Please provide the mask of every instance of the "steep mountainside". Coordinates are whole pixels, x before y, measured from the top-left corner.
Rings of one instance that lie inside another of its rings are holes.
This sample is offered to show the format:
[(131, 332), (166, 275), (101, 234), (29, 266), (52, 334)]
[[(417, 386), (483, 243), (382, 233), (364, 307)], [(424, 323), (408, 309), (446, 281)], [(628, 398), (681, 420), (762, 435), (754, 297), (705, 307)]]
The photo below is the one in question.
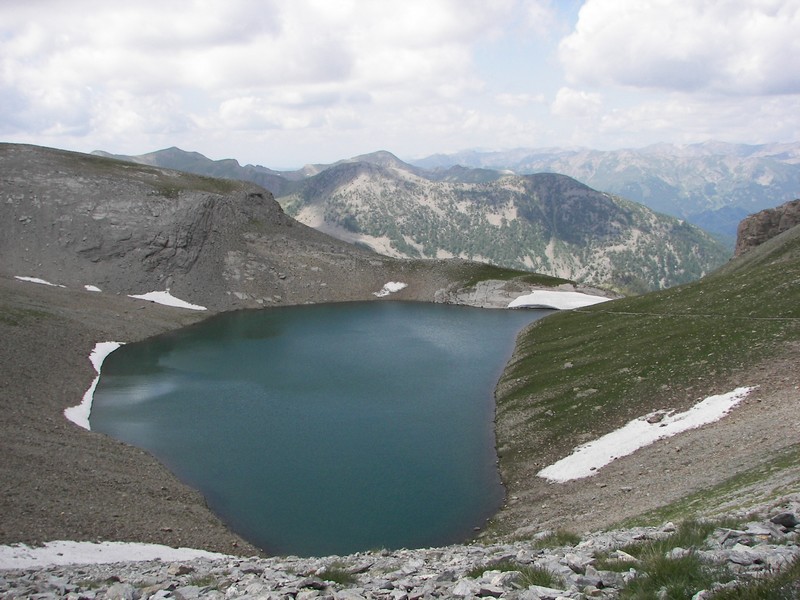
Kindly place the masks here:
[[(381, 151), (326, 165), (310, 165), (301, 170), (270, 175), (269, 186), (287, 212), (300, 221), (340, 239), (361, 244), (389, 256), (423, 258), (462, 257), (514, 268), (532, 270), (595, 285), (603, 285), (637, 293), (694, 280), (724, 262), (730, 254), (723, 246), (695, 228), (657, 214), (624, 199), (597, 192), (570, 179), (553, 175), (518, 176), (489, 169), (454, 166), (430, 171), (404, 163), (389, 152)], [(264, 167), (241, 167), (235, 160), (215, 161), (173, 148), (142, 156), (117, 158), (241, 180), (255, 180), (253, 168), (263, 175)]]
[(344, 240), (366, 245), (381, 253), (394, 256), (438, 258), (458, 256), (513, 268), (526, 269), (596, 285), (605, 285), (636, 292), (663, 288), (693, 280), (726, 261), (727, 251), (701, 230), (673, 218), (659, 215), (638, 204), (594, 190), (566, 176), (551, 174), (520, 176), (509, 175), (470, 182), (445, 178), (437, 181), (400, 166), (386, 167), (370, 162), (347, 162), (329, 168), (297, 184), (293, 193), (277, 198), (287, 212), (305, 223)]
[(413, 162), (418, 166), (433, 169), (446, 169), (454, 165), (511, 170), (517, 173), (557, 172), (571, 176), (596, 189), (604, 190), (642, 203), (655, 210), (686, 219), (708, 231), (726, 236), (732, 247), (738, 222), (747, 215), (762, 209), (776, 206), (795, 197), (800, 189), (800, 144), (776, 144), (753, 146), (709, 142), (682, 147), (664, 144), (644, 148), (607, 151), (583, 149), (520, 149), (502, 152), (466, 152), (450, 155), (437, 155)]

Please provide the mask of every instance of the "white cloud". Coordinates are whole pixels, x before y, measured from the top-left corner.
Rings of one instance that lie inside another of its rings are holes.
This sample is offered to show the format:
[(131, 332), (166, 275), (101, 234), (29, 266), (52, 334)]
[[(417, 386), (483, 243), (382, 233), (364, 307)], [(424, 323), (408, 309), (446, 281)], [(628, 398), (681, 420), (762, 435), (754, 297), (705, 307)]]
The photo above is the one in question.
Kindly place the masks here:
[(524, 93), (503, 93), (495, 95), (495, 99), (500, 105), (510, 107), (520, 107), (532, 104), (543, 104), (545, 101), (545, 96), (541, 93), (536, 94)]
[(515, 0), (486, 3), (479, 0), (407, 0), (402, 3), (312, 0), (231, 0), (226, 2), (143, 0), (129, 5), (92, 0), (35, 0), (0, 8), (0, 86), (5, 100), (0, 135), (22, 131), (44, 135), (63, 133), (107, 139), (113, 134), (182, 131), (197, 125), (243, 130), (316, 128), (335, 123), (354, 123), (353, 113), (366, 109), (390, 111), (409, 103), (425, 106), (455, 100), (481, 90), (482, 83), (473, 70), (471, 47), (475, 40), (498, 34), (516, 7)]
[(230, 157), (281, 168), (331, 160), (384, 148), (407, 156), (474, 147), (581, 144), (615, 147), (665, 141), (697, 141), (697, 136), (751, 142), (771, 136), (783, 141), (800, 138), (799, 91), (798, 0), (691, 0), (686, 2), (615, 0), (590, 0), (565, 2), (553, 0), (336, 0), (141, 0), (127, 5), (100, 0), (0, 2), (0, 138), (84, 150), (100, 149), (135, 154), (175, 144), (217, 158)]
[(750, 143), (763, 143), (779, 141), (796, 141), (800, 136), (800, 96), (737, 97), (724, 98), (692, 95), (675, 92), (644, 100), (628, 108), (618, 108), (603, 115), (598, 124), (596, 135), (626, 140), (628, 145), (640, 145), (648, 140), (660, 140), (678, 143), (692, 143), (711, 139), (732, 140), (746, 140)]
[(268, 103), (257, 96), (230, 98), (220, 104), (219, 114), (222, 124), (225, 128), (235, 130), (294, 129), (306, 128), (313, 125), (312, 118), (308, 112), (298, 112)]
[(743, 0), (674, 2), (670, 0), (587, 0), (580, 12), (574, 32), (560, 42), (560, 56), (570, 83), (585, 85), (618, 85), (683, 91), (706, 90), (729, 94), (775, 94), (800, 92), (800, 36), (800, 4), (795, 0)]
[(541, 35), (547, 34), (554, 28), (558, 18), (555, 9), (551, 0), (527, 0), (524, 4), (526, 26), (535, 32)]
[(551, 106), (551, 112), (555, 115), (562, 117), (588, 117), (598, 114), (602, 106), (602, 97), (599, 93), (588, 92), (567, 87), (562, 87), (558, 91), (554, 100)]

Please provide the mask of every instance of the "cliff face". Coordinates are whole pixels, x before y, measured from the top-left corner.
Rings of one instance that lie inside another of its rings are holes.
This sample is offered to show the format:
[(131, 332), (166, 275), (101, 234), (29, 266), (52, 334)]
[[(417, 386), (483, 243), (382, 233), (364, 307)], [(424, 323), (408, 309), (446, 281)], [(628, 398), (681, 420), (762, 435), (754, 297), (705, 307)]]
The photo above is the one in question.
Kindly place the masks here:
[(800, 223), (800, 199), (783, 204), (773, 209), (766, 209), (750, 216), (740, 222), (737, 233), (737, 239), (735, 251), (735, 256), (738, 256)]

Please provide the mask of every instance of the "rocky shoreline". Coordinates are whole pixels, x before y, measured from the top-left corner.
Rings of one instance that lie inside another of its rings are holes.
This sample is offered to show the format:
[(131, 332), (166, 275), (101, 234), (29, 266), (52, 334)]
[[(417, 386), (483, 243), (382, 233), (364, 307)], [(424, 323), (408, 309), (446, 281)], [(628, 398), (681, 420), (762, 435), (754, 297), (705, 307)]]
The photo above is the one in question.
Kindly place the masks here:
[[(552, 532), (542, 532), (528, 541), (488, 545), (462, 545), (416, 550), (381, 551), (315, 558), (288, 557), (199, 559), (175, 562), (159, 561), (46, 567), (0, 571), (0, 594), (4, 598), (64, 598), (92, 600), (221, 599), (366, 599), (405, 600), (443, 598), (502, 598), (524, 600), (603, 598), (617, 598), (621, 589), (634, 579), (649, 576), (641, 561), (622, 549), (672, 537), (678, 528), (670, 522), (658, 527), (643, 527), (586, 534), (572, 544), (551, 545), (559, 537)], [(674, 560), (694, 554), (705, 565), (714, 566), (727, 574), (693, 596), (699, 600), (710, 597), (711, 592), (780, 571), (800, 559), (800, 529), (797, 517), (800, 506), (800, 494), (795, 495), (764, 509), (758, 521), (751, 515), (734, 515), (741, 524), (735, 528), (717, 526), (699, 547), (671, 547), (665, 555)], [(548, 585), (535, 584), (534, 573), (549, 573)]]

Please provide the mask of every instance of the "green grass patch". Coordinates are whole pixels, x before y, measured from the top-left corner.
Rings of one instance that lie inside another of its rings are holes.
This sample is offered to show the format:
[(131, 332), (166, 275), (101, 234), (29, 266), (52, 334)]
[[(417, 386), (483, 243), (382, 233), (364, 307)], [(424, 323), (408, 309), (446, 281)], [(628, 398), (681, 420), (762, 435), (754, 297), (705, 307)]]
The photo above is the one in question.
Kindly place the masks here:
[(152, 184), (154, 189), (157, 194), (170, 199), (176, 198), (184, 191), (202, 191), (221, 195), (231, 193), (242, 188), (242, 183), (233, 180), (213, 178), (185, 173), (156, 171), (156, 179)]
[(623, 599), (650, 600), (657, 598), (671, 600), (690, 600), (696, 592), (709, 588), (712, 584), (721, 580), (729, 580), (731, 576), (722, 570), (702, 563), (696, 554), (690, 553), (682, 558), (670, 559), (663, 556), (653, 556), (641, 567), (646, 573), (633, 579), (621, 592), (619, 597)]
[(603, 571), (610, 571), (622, 573), (627, 572), (632, 568), (637, 568), (639, 564), (638, 559), (622, 559), (615, 555), (617, 551), (601, 551), (594, 554), (595, 562), (593, 566), (598, 570)]
[(219, 589), (219, 582), (216, 576), (210, 574), (206, 574), (206, 575), (194, 577), (189, 579), (188, 585), (196, 586), (202, 588)]
[(733, 522), (688, 520), (679, 524), (675, 532), (664, 539), (651, 540), (643, 543), (637, 542), (626, 546), (620, 549), (646, 563), (650, 559), (663, 556), (674, 548), (698, 549), (704, 546), (706, 538), (716, 529), (722, 526), (735, 527), (739, 522)]
[[(709, 588), (714, 582), (725, 582), (733, 580), (733, 576), (726, 568), (702, 563), (695, 551), (705, 546), (705, 540), (719, 526), (733, 527), (737, 524), (733, 522), (687, 520), (680, 524), (675, 533), (665, 538), (627, 545), (620, 549), (639, 560), (635, 567), (639, 574), (621, 591), (620, 598), (641, 600), (653, 598), (689, 599), (698, 591)], [(667, 553), (676, 548), (682, 548), (688, 552), (679, 558), (669, 558)], [(597, 568), (605, 568), (612, 565), (606, 559), (598, 561)], [(629, 568), (630, 563), (623, 563)]]
[(487, 571), (516, 572), (520, 573), (519, 585), (524, 588), (534, 585), (553, 588), (563, 585), (561, 578), (544, 568), (528, 565), (521, 564), (511, 560), (502, 560), (488, 563), (484, 565), (477, 566), (466, 573), (466, 576), (475, 579), (482, 577)]
[(560, 529), (546, 535), (536, 538), (531, 541), (531, 547), (535, 549), (554, 548), (567, 546), (572, 547), (581, 542), (581, 536), (573, 532)]
[(15, 307), (5, 306), (0, 308), (0, 323), (12, 326), (19, 326), (27, 324), (33, 321), (36, 321), (52, 317), (53, 315), (47, 312), (37, 309), (17, 308)]

